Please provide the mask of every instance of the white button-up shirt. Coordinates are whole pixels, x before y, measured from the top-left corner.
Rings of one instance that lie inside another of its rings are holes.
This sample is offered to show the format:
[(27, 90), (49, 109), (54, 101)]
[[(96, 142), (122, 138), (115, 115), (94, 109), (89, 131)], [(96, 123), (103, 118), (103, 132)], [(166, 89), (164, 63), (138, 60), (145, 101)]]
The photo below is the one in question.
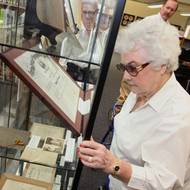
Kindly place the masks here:
[[(160, 13), (152, 15), (151, 15), (144, 18), (145, 19), (141, 20), (146, 22), (150, 20), (153, 20), (158, 23), (165, 22), (166, 22), (162, 17)], [(167, 23), (169, 23), (168, 20)], [(152, 22), (151, 21), (151, 23), (152, 23)]]
[(189, 156), (190, 152), (190, 96), (181, 86), (176, 80), (174, 74), (173, 74), (165, 84), (146, 104), (132, 112), (130, 112), (134, 106), (136, 101), (136, 96), (134, 93), (130, 93), (122, 108), (121, 112), (115, 117), (114, 126), (114, 134), (111, 147), (111, 151), (121, 159), (128, 161), (132, 164), (132, 175), (128, 185), (122, 182), (117, 179), (110, 176), (110, 190), (130, 190), (134, 189), (143, 190), (166, 190), (173, 189), (177, 190), (186, 189), (190, 189), (188, 185), (188, 179), (190, 182), (190, 160)]

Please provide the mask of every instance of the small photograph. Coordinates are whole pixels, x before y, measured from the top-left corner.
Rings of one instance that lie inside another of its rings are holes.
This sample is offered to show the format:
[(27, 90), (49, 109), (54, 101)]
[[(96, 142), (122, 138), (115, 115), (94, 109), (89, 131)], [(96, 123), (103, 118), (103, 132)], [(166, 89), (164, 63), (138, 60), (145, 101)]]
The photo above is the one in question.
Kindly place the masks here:
[(57, 138), (51, 137), (46, 137), (43, 147), (43, 150), (46, 151), (55, 152), (59, 154), (62, 154), (64, 149), (64, 139)]
[(135, 20), (135, 16), (130, 14), (124, 13), (123, 16), (121, 23), (122, 26), (127, 26), (127, 25)]

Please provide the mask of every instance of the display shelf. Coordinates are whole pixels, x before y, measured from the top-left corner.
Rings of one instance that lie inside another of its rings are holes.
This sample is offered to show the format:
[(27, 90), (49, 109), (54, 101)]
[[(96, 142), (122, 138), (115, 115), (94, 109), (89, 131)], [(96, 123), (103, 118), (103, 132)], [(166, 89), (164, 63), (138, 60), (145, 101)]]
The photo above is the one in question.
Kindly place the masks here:
[[(30, 131), (26, 131), (18, 129), (0, 127), (1, 136), (0, 145), (0, 150), (1, 164), (5, 163), (4, 168), (1, 166), (1, 171), (12, 171), (11, 167), (19, 169), (19, 173), (22, 174), (26, 171), (25, 165), (29, 166), (30, 164), (34, 164), (33, 169), (35, 168), (38, 169), (38, 165), (45, 169), (44, 167), (49, 167), (53, 169), (58, 173), (63, 173), (60, 171), (75, 171), (77, 162), (76, 153), (76, 148), (78, 145), (78, 141), (74, 138), (71, 137), (71, 132), (56, 126), (50, 126), (38, 123), (35, 123), (31, 126)], [(11, 160), (17, 161), (19, 163), (12, 164)], [(53, 128), (54, 128), (55, 133), (51, 136)], [(41, 129), (36, 128), (39, 126)], [(72, 146), (70, 145), (72, 140)]]

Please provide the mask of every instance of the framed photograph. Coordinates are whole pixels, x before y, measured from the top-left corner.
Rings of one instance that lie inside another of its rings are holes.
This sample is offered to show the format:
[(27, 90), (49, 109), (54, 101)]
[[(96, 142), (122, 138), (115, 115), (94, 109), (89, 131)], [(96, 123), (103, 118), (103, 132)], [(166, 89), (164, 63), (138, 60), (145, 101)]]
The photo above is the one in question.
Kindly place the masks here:
[(87, 113), (82, 113), (80, 108), (81, 104), (84, 100), (88, 100), (90, 103), (91, 90), (83, 91), (80, 87), (67, 73), (57, 62), (54, 58), (48, 55), (43, 54), (39, 54), (34, 52), (25, 51), (20, 49), (12, 49), (0, 55), (3, 60), (19, 78), (21, 78), (26, 85), (39, 97), (41, 101), (45, 103), (57, 116), (62, 119), (65, 127), (70, 129), (75, 135), (79, 136), (83, 129), (83, 125), (82, 118), (87, 117), (90, 110), (90, 105)]
[(57, 138), (51, 137), (47, 137), (45, 140), (44, 144), (42, 149), (45, 151), (55, 152), (59, 154), (62, 154), (64, 149), (64, 139)]
[(3, 190), (12, 190), (14, 186), (14, 190), (52, 190), (52, 184), (45, 182), (41, 182), (43, 181), (36, 180), (29, 178), (28, 178), (21, 176), (17, 176), (12, 174), (6, 173), (5, 173), (1, 175), (0, 182), (0, 189)]
[(135, 20), (135, 16), (130, 14), (124, 13), (123, 16), (121, 23), (122, 26), (127, 26), (127, 25)]

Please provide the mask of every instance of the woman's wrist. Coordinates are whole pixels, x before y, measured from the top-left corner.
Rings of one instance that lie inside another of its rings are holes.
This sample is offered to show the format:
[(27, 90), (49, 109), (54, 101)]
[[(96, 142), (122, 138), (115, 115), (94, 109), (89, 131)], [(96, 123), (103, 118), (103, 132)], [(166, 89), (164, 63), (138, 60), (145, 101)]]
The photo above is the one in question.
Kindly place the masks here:
[(107, 158), (108, 158), (105, 165), (104, 172), (105, 172), (110, 175), (115, 176), (118, 174), (121, 166), (120, 167), (121, 160), (115, 156), (109, 151), (108, 154)]
[(115, 157), (110, 163), (109, 167), (104, 171), (109, 174), (110, 175), (111, 175), (115, 178), (117, 178), (123, 181), (124, 182), (128, 183), (129, 179), (130, 180), (132, 173), (132, 168), (130, 163), (124, 160), (119, 159)]
[(121, 166), (121, 160), (120, 159), (116, 159), (113, 163), (111, 167), (112, 171), (110, 174), (114, 177), (117, 177), (119, 174)]

